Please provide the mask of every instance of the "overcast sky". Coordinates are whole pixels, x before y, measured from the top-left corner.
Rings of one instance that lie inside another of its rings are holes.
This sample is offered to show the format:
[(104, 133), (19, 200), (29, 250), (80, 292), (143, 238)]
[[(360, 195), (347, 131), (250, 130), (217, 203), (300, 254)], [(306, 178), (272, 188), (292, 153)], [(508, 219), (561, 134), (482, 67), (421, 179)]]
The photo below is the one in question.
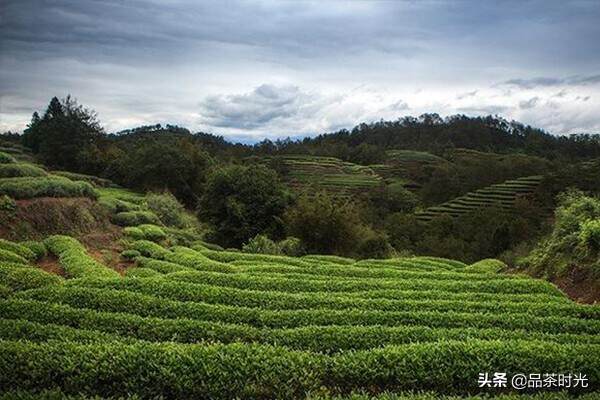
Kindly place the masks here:
[(540, 127), (556, 134), (600, 131), (600, 1), (389, 1), (385, 2), (367, 1), (215, 1), (177, 0), (173, 1), (0, 0), (0, 130), (23, 131), (34, 110), (44, 110), (52, 96), (74, 95), (81, 103), (96, 110), (107, 131), (111, 132), (144, 124), (169, 123), (245, 141), (288, 136), (310, 135), (351, 127), (360, 122), (437, 112), (443, 116), (458, 113), (473, 115), (496, 114)]

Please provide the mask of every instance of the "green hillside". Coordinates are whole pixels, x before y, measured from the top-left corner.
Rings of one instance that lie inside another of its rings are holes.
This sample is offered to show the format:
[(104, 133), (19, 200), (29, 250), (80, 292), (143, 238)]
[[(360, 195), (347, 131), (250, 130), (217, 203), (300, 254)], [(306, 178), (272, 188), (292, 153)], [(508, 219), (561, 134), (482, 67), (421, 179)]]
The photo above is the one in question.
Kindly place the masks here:
[(541, 176), (530, 176), (507, 181), (468, 193), (438, 206), (430, 207), (415, 214), (420, 221), (428, 221), (435, 217), (443, 214), (447, 214), (451, 216), (459, 216), (473, 211), (483, 207), (495, 206), (503, 209), (510, 210), (514, 207), (516, 200), (520, 197), (534, 192), (544, 178)]
[(278, 156), (276, 162), (280, 163), (280, 169), (284, 171), (282, 175), (287, 183), (295, 190), (303, 191), (309, 188), (316, 190), (324, 190), (339, 196), (347, 196), (360, 193), (377, 187), (382, 184), (382, 178), (369, 167), (342, 161), (336, 158), (304, 155)]

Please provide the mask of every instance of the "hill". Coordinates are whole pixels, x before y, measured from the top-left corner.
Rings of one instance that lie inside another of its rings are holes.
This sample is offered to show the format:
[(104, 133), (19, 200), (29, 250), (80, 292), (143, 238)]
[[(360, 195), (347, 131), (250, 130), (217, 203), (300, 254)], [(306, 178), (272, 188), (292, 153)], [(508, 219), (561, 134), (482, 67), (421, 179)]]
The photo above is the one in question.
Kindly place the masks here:
[[(22, 149), (0, 153), (0, 217), (0, 391), (0, 398), (111, 398), (134, 395), (143, 398), (211, 398), (361, 399), (366, 398), (429, 400), (454, 394), (454, 400), (491, 391), (480, 385), (480, 374), (501, 371), (509, 376), (530, 371), (563, 371), (584, 374), (587, 383), (600, 381), (600, 306), (575, 304), (551, 283), (524, 275), (507, 274), (507, 265), (491, 258), (469, 264), (437, 257), (411, 256), (361, 260), (329, 255), (284, 256), (227, 250), (205, 241), (203, 229), (172, 195), (130, 191), (93, 175), (47, 170)], [(317, 176), (331, 177), (325, 187), (342, 195), (371, 188), (358, 182), (385, 183), (369, 168), (326, 157), (289, 156), (279, 159), (289, 171), (290, 182), (310, 188)], [(536, 176), (502, 184), (466, 196), (473, 206), (498, 201), (507, 208), (518, 194), (531, 191), (540, 180)], [(417, 165), (451, 163), (431, 154), (399, 151), (387, 154), (404, 175)], [(599, 394), (571, 384), (558, 398), (564, 400), (582, 392), (593, 398)], [(530, 398), (507, 388), (512, 400)]]
[(299, 192), (324, 190), (336, 195), (344, 197), (365, 192), (383, 185), (382, 179), (372, 168), (342, 161), (333, 157), (326, 157), (302, 155), (284, 155), (286, 156), (265, 157), (265, 164), (274, 166), (280, 172), (283, 179), (291, 188)]
[(516, 202), (522, 197), (533, 193), (543, 180), (543, 176), (530, 176), (507, 181), (471, 192), (437, 206), (431, 207), (416, 213), (417, 218), (421, 221), (429, 221), (433, 218), (445, 214), (452, 216), (459, 216), (476, 210), (485, 207), (498, 207), (509, 211), (514, 209)]

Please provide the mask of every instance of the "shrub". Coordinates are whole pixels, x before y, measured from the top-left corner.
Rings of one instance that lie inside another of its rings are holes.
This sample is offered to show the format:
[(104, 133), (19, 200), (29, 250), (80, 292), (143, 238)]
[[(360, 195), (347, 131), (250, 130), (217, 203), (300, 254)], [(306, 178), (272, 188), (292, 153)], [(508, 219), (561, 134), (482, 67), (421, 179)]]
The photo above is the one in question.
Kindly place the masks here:
[(77, 173), (66, 171), (50, 171), (53, 175), (65, 177), (71, 180), (76, 181), (84, 181), (89, 183), (97, 187), (109, 187), (114, 185), (110, 180), (102, 178), (96, 176)]
[(22, 265), (12, 265), (0, 262), (0, 284), (9, 287), (14, 291), (18, 291), (39, 288), (50, 285), (59, 285), (63, 280), (59, 276), (48, 273), (40, 269)]
[(585, 221), (581, 224), (579, 235), (580, 244), (585, 247), (589, 247), (594, 251), (600, 251), (600, 218), (595, 220), (591, 220)]
[(14, 211), (17, 207), (15, 200), (10, 197), (6, 195), (0, 195), (0, 211)]
[(210, 224), (214, 230), (213, 237), (214, 241), (225, 247), (238, 247), (252, 238), (259, 234), (270, 234), (276, 237), (282, 234), (283, 226), (281, 219), (284, 210), (290, 199), (288, 192), (274, 171), (260, 165), (243, 166), (233, 165), (214, 170), (209, 175), (204, 192), (199, 202), (198, 209), (200, 220), (205, 221)]
[(9, 241), (4, 239), (0, 239), (0, 249), (7, 250), (29, 260), (33, 260), (36, 258), (34, 252), (25, 246), (15, 243)]
[(47, 172), (41, 168), (35, 165), (26, 163), (12, 163), (8, 164), (0, 164), (0, 178), (21, 177), (35, 177), (46, 176)]
[(336, 199), (323, 192), (312, 196), (305, 195), (299, 198), (296, 204), (287, 210), (285, 216), (287, 230), (290, 235), (299, 238), (307, 251), (314, 254), (327, 254), (346, 255), (355, 253), (357, 244), (361, 241), (365, 228), (359, 216), (360, 212), (356, 205), (347, 201)]
[(122, 226), (137, 226), (143, 224), (160, 224), (159, 218), (153, 213), (149, 211), (128, 211), (124, 212), (120, 212), (113, 216), (112, 219), (115, 224)]
[(145, 239), (153, 241), (157, 241), (165, 239), (167, 235), (165, 233), (162, 228), (156, 225), (150, 224), (144, 224), (137, 226), (142, 232)]
[(279, 246), (265, 235), (259, 234), (253, 238), (247, 243), (242, 246), (242, 251), (248, 253), (271, 254), (276, 255), (281, 253)]
[(47, 250), (43, 242), (31, 241), (24, 241), (26, 242), (21, 242), (20, 245), (25, 247), (29, 249), (34, 255), (35, 260), (38, 260), (42, 258), (47, 255)]
[(140, 267), (135, 267), (137, 268), (131, 268), (127, 270), (126, 275), (129, 278), (149, 278), (158, 276), (162, 275), (160, 273), (152, 269)]
[(48, 251), (59, 257), (59, 262), (68, 277), (72, 277), (76, 278), (81, 277), (119, 277), (117, 272), (103, 265), (88, 255), (84, 247), (75, 239), (68, 236), (60, 235), (54, 235), (45, 239), (44, 243)]
[(138, 227), (128, 226), (130, 227), (126, 227), (123, 229), (123, 233), (127, 236), (135, 240), (141, 240), (145, 239), (144, 232)]
[(48, 176), (46, 177), (28, 177), (6, 178), (0, 179), (0, 195), (4, 194), (17, 199), (25, 199), (39, 197), (88, 197), (93, 199), (97, 199), (97, 193), (91, 185), (85, 182), (75, 182), (63, 177)]
[(131, 244), (131, 249), (139, 252), (143, 255), (156, 259), (163, 259), (172, 253), (161, 246), (153, 242), (146, 240), (138, 240)]
[(5, 152), (0, 152), (0, 164), (16, 163), (16, 161), (14, 157), (9, 154)]
[(19, 255), (12, 252), (11, 251), (0, 248), (0, 262), (6, 262), (24, 264), (28, 264), (28, 261), (24, 258)]
[(136, 258), (141, 256), (141, 254), (139, 251), (130, 249), (131, 250), (125, 250), (121, 252), (120, 256), (125, 259), (127, 260), (131, 260), (136, 259)]
[(148, 193), (146, 196), (146, 202), (149, 210), (156, 214), (162, 223), (167, 226), (179, 228), (196, 228), (197, 222), (194, 216), (188, 214), (183, 205), (169, 192), (164, 192), (162, 193)]
[(464, 270), (465, 272), (488, 273), (494, 273), (499, 272), (508, 267), (504, 262), (496, 259), (484, 259), (468, 266)]
[(305, 252), (304, 248), (300, 239), (293, 237), (288, 237), (278, 243), (281, 253), (287, 256), (296, 257), (303, 255)]

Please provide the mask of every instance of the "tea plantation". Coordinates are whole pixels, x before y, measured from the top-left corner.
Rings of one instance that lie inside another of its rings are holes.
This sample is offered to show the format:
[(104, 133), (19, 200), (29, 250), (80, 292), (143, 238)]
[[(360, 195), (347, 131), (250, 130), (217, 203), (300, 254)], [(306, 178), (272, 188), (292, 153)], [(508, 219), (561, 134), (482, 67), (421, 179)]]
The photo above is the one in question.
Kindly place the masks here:
[[(246, 253), (203, 242), (201, 236), (182, 224), (166, 224), (166, 216), (152, 210), (145, 195), (114, 186), (110, 181), (87, 175), (45, 170), (18, 150), (0, 153), (0, 195), (9, 206), (48, 197), (95, 203), (105, 211), (113, 229), (119, 232), (120, 263), (109, 266), (74, 236), (59, 234), (22, 242), (0, 239), (0, 399), (174, 398), (179, 399), (449, 399), (596, 399), (600, 378), (600, 306), (573, 303), (550, 282), (502, 272), (507, 266), (491, 258), (471, 264), (435, 257), (411, 257), (360, 260), (328, 255), (289, 256)], [(286, 158), (294, 183), (306, 182), (303, 170), (323, 175), (322, 185), (339, 188), (342, 194), (381, 183), (371, 169), (331, 159), (299, 156)], [(419, 215), (424, 220), (444, 211), (454, 215), (477, 206), (493, 204), (511, 208), (517, 195), (533, 191), (540, 179), (536, 176), (510, 181), (474, 192)], [(587, 383), (560, 387), (559, 391), (541, 387), (516, 391), (509, 383), (502, 387), (481, 386), (480, 375), (496, 373), (517, 374), (584, 374)], [(415, 152), (395, 155), (425, 163), (440, 161)]]
[[(478, 388), (478, 374), (483, 372), (530, 373), (585, 373), (593, 388), (600, 380), (600, 307), (575, 304), (549, 283), (523, 276), (499, 274), (501, 263), (490, 259), (471, 265), (449, 260), (423, 257), (355, 261), (351, 259), (325, 256), (284, 257), (209, 249), (204, 243), (166, 247), (149, 240), (129, 240), (128, 256), (136, 262), (123, 276), (93, 259), (76, 239), (56, 234), (40, 242), (17, 243), (0, 241), (0, 388), (15, 398), (34, 396), (138, 396), (142, 398), (327, 398), (334, 396), (397, 398), (393, 393), (430, 393), (406, 397), (428, 399), (440, 395), (499, 394), (505, 390)], [(62, 276), (45, 272), (35, 262), (47, 252), (56, 257), (63, 270)], [(572, 395), (591, 390), (571, 387)], [(568, 393), (553, 396), (533, 398), (568, 398)]]
[(447, 214), (451, 216), (458, 216), (475, 210), (482, 207), (494, 206), (509, 210), (515, 206), (515, 202), (520, 196), (524, 196), (533, 192), (541, 182), (543, 178), (542, 176), (530, 176), (507, 181), (471, 192), (447, 202), (437, 206), (430, 207), (423, 211), (416, 213), (418, 219), (422, 221), (428, 221), (435, 217), (443, 214)]

